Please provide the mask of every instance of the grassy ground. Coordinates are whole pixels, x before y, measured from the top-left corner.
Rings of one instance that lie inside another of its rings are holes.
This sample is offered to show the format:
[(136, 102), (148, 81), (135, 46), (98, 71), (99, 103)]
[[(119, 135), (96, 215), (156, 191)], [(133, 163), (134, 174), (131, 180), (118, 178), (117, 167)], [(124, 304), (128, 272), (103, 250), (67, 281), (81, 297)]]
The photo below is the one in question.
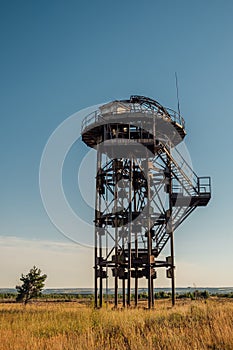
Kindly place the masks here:
[(146, 349), (193, 350), (198, 349), (233, 350), (233, 300), (216, 300), (210, 299), (206, 301), (179, 301), (176, 307), (171, 308), (169, 301), (157, 301), (155, 310), (150, 311), (142, 309), (113, 310), (109, 307), (101, 310), (95, 310), (91, 307), (86, 306), (77, 302), (72, 303), (51, 303), (41, 302), (25, 306), (12, 303), (0, 304), (0, 350), (41, 350), (45, 349), (52, 350), (103, 350), (142, 350)]

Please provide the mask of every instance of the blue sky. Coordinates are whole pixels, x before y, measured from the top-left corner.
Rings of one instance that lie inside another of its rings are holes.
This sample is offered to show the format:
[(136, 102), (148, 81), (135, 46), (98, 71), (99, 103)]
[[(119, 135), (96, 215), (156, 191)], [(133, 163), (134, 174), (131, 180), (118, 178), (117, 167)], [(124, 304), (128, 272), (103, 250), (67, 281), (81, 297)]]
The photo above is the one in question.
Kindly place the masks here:
[[(86, 107), (111, 100), (128, 98), (132, 94), (141, 94), (155, 99), (164, 105), (176, 109), (175, 71), (178, 75), (181, 111), (186, 123), (187, 136), (186, 141), (195, 171), (200, 175), (212, 176), (213, 197), (208, 207), (196, 210), (176, 233), (175, 240), (178, 285), (221, 286), (233, 286), (232, 231), (232, 209), (233, 187), (231, 181), (233, 174), (232, 155), (233, 107), (233, 4), (231, 0), (163, 1), (80, 1), (76, 0), (62, 1), (6, 1), (0, 0), (0, 40), (1, 50), (0, 61), (1, 171), (0, 234), (1, 238), (0, 255), (0, 287), (11, 287), (15, 285), (21, 272), (25, 272), (36, 263), (49, 275), (48, 286), (92, 286), (92, 252), (88, 251), (85, 272), (78, 269), (83, 251), (79, 246), (74, 245), (57, 231), (50, 221), (43, 207), (39, 189), (39, 168), (41, 156), (46, 143), (52, 132), (69, 116)], [(75, 164), (75, 150), (71, 153), (67, 176), (73, 181), (77, 180), (70, 165)], [(158, 285), (168, 284), (161, 271), (161, 280)], [(83, 210), (80, 203), (74, 203), (79, 211)], [(82, 155), (83, 149), (77, 149), (77, 153)], [(71, 183), (67, 191), (76, 185)], [(91, 229), (82, 227), (83, 231)]]

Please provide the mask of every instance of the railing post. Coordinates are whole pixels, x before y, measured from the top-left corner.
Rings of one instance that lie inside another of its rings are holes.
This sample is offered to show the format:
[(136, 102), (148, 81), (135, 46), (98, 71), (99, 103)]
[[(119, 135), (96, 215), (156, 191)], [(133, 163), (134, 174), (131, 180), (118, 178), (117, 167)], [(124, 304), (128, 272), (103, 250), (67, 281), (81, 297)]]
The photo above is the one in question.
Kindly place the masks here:
[(197, 177), (197, 181), (198, 191), (198, 195), (200, 195), (200, 179), (201, 178)]

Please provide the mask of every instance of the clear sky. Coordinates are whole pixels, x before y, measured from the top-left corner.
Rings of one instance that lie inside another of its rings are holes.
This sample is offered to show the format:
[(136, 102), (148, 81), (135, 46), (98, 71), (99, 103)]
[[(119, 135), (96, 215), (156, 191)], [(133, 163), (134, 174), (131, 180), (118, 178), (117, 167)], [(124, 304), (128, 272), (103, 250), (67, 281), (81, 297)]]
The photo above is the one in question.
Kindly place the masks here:
[[(232, 227), (233, 170), (232, 157), (233, 137), (233, 1), (199, 0), (193, 1), (181, 0), (121, 1), (101, 0), (97, 1), (61, 0), (22, 1), (0, 0), (0, 111), (1, 121), (0, 136), (1, 178), (0, 225), (0, 287), (14, 287), (21, 273), (25, 273), (35, 264), (48, 274), (47, 287), (91, 287), (93, 283), (92, 269), (93, 261), (91, 249), (83, 248), (64, 237), (49, 220), (41, 200), (39, 188), (39, 166), (43, 150), (52, 132), (69, 116), (86, 107), (116, 99), (126, 99), (132, 94), (148, 96), (173, 109), (177, 108), (174, 72), (178, 72), (181, 113), (185, 119), (187, 132), (186, 143), (190, 153), (194, 169), (200, 175), (212, 176), (213, 196), (207, 208), (198, 208), (175, 233), (176, 277), (178, 286), (233, 286)], [(68, 156), (66, 172), (67, 196), (77, 185), (77, 158), (84, 155), (84, 148), (75, 146)], [(90, 224), (77, 227), (80, 235), (90, 234)], [(165, 272), (161, 270), (157, 285), (164, 286), (170, 283), (164, 278)], [(70, 195), (75, 210), (83, 212), (82, 204)], [(81, 182), (88, 189), (89, 177)]]

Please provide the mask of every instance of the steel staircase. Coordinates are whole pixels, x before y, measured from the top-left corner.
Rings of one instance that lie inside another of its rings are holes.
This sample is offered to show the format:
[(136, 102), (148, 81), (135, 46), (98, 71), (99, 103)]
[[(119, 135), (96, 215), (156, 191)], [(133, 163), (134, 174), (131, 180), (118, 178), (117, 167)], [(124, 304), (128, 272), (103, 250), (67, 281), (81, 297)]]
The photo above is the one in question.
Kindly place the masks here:
[[(169, 210), (165, 213), (163, 224), (155, 222), (153, 227), (154, 233), (153, 241), (154, 243), (154, 253), (157, 257), (160, 254), (170, 237), (169, 229), (169, 225), (172, 225), (173, 231), (185, 220), (196, 207), (201, 206), (206, 206), (211, 198), (211, 192), (210, 177), (198, 177), (175, 147), (172, 152), (176, 152), (177, 161), (171, 154), (165, 145), (161, 145), (161, 147), (157, 152), (158, 155), (165, 167), (165, 176), (172, 176), (172, 182), (171, 201), (172, 205), (172, 219)], [(168, 163), (170, 168), (170, 172), (167, 171)]]

